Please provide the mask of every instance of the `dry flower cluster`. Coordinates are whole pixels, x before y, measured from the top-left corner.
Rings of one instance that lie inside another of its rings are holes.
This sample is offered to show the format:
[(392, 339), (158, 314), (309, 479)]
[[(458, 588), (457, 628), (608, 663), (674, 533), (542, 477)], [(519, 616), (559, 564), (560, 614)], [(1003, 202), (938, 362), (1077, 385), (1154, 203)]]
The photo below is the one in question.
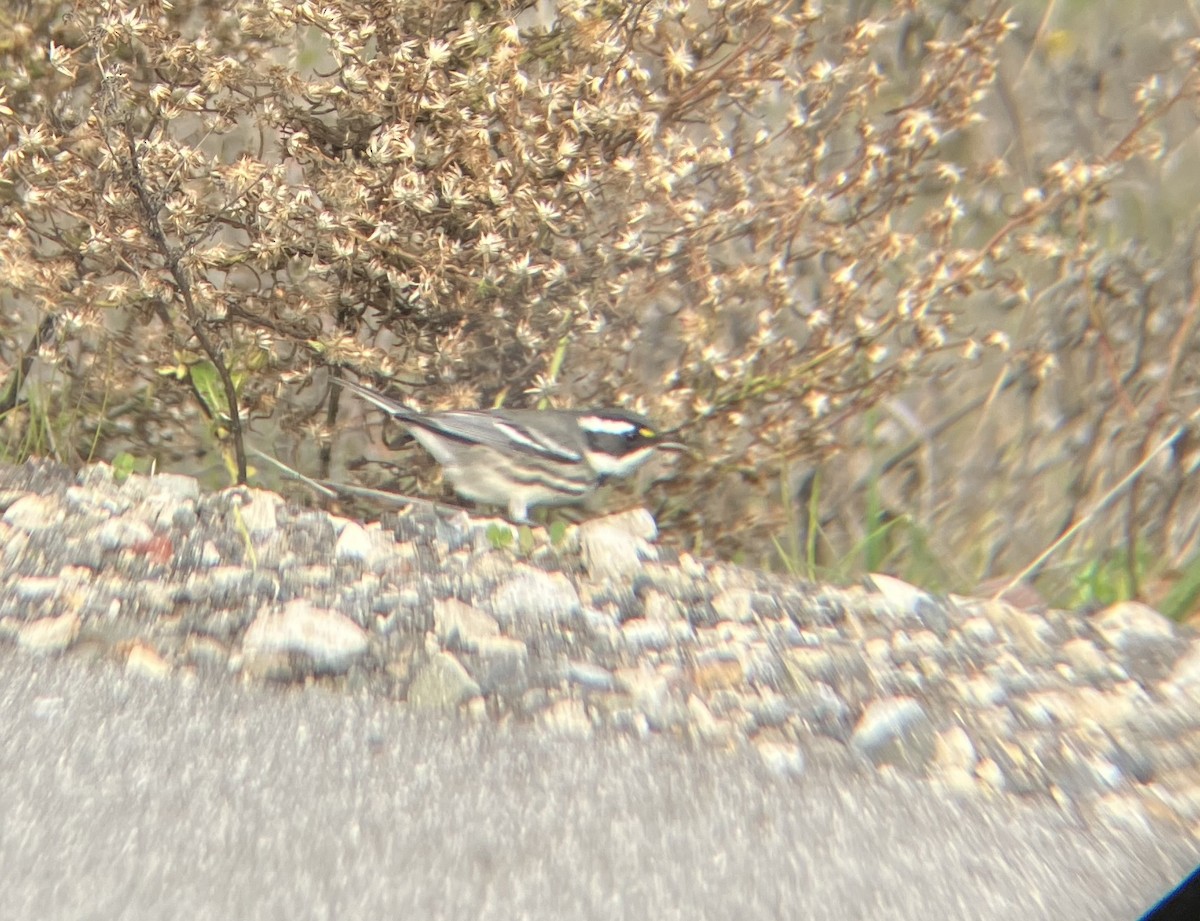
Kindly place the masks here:
[[(365, 375), (427, 409), (489, 405), (630, 405), (679, 430), (696, 452), (655, 489), (661, 525), (681, 541), (767, 561), (779, 547), (803, 548), (820, 525), (832, 554), (836, 528), (810, 513), (813, 466), (859, 443), (865, 411), (899, 395), (910, 382), (1003, 363), (1002, 386), (1039, 389), (1062, 369), (1058, 349), (1042, 337), (1012, 341), (1011, 314), (1035, 304), (1069, 335), (1104, 336), (1106, 280), (1120, 300), (1123, 258), (1097, 241), (1097, 204), (1125, 163), (1152, 158), (1155, 120), (1195, 89), (1187, 80), (1145, 87), (1117, 145), (1089, 157), (1022, 148), (1019, 171), (989, 112), (1003, 50), (1019, 24), (996, 3), (962, 2), (952, 11), (915, 0), (868, 4), (869, 18), (812, 3), (769, 0), (431, 4), (421, 0), (242, 1), (222, 10), (201, 5), (107, 0), (86, 5), (34, 0), (9, 16), (0, 50), (0, 227), (0, 369), (7, 370), (0, 394), (8, 453), (49, 448), (69, 460), (124, 451), (193, 473), (217, 447), (237, 478), (247, 476), (245, 442), (257, 440), (309, 470), (339, 472), (334, 436), (346, 426), (329, 375)], [(984, 571), (1017, 562), (985, 549)]]

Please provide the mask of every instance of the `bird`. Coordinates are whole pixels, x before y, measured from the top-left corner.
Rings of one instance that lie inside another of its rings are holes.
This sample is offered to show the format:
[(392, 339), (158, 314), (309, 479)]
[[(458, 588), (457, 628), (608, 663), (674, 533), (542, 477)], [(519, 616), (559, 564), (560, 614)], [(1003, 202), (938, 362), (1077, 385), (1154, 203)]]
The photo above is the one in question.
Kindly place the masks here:
[(644, 416), (617, 408), (565, 410), (510, 409), (458, 410), (425, 413), (416, 411), (368, 386), (338, 378), (337, 385), (363, 398), (402, 424), (443, 468), (446, 477), (458, 495), (474, 502), (505, 508), (510, 522), (528, 524), (533, 507), (579, 505), (589, 499), (606, 480), (628, 477), (645, 464), (656, 450), (687, 450), (685, 445), (667, 440)]

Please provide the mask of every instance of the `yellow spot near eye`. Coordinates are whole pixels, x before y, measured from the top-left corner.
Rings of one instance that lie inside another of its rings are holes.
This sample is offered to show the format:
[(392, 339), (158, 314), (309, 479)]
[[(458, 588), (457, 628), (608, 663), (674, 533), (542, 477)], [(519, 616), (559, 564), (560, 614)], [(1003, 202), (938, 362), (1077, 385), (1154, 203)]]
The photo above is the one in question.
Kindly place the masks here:
[(640, 435), (645, 438), (652, 438), (656, 435), (653, 429), (643, 427), (639, 431)]

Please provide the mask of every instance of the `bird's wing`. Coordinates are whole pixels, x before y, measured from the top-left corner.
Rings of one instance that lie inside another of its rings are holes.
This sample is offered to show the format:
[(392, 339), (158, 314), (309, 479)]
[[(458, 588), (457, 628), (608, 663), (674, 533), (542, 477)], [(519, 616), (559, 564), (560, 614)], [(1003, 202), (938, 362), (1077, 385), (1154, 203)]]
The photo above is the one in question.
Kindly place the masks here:
[(451, 411), (425, 414), (413, 410), (396, 401), (360, 384), (339, 379), (338, 385), (364, 398), (404, 424), (465, 444), (480, 444), (511, 454), (524, 454), (562, 462), (575, 463), (583, 461), (582, 445), (571, 444), (543, 433), (534, 423), (538, 414), (536, 410)]
[(543, 431), (543, 427), (535, 424), (539, 412), (535, 410), (509, 410), (475, 411), (464, 410), (429, 414), (404, 421), (461, 442), (484, 445), (509, 454), (523, 454), (559, 462), (578, 463), (584, 460), (582, 445), (556, 437)]

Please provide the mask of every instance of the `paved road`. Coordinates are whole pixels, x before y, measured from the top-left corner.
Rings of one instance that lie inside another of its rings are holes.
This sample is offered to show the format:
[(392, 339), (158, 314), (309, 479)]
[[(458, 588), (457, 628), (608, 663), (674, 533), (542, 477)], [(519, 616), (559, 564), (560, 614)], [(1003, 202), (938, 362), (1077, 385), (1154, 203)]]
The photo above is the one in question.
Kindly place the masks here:
[(748, 757), (685, 750), (666, 742), (556, 740), (540, 733), (411, 718), (384, 703), (323, 692), (127, 677), (108, 664), (39, 659), (0, 649), (0, 916), (4, 919), (314, 919), (398, 917), (428, 919), (917, 919), (1132, 919), (1187, 873), (1200, 851), (1195, 841), (1091, 831), (1051, 808), (954, 801), (916, 783), (840, 777), (812, 763), (801, 779), (775, 778)]

